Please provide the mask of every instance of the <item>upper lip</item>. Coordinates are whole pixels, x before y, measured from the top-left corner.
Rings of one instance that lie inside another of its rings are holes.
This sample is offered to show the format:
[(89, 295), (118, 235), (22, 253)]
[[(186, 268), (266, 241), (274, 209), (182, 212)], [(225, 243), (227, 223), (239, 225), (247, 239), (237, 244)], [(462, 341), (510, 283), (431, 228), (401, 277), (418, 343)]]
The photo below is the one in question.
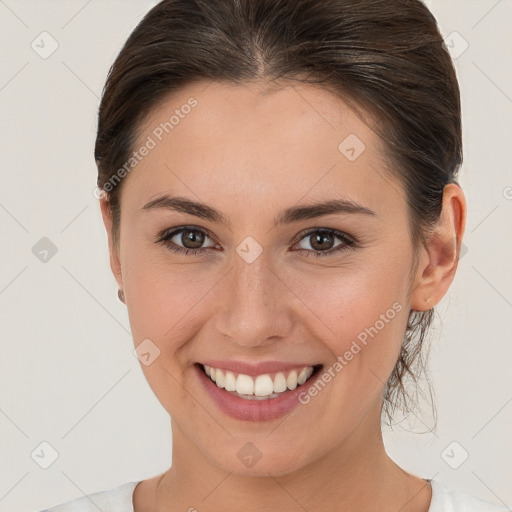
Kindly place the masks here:
[(253, 376), (291, 370), (295, 369), (299, 369), (310, 366), (319, 366), (318, 364), (297, 362), (299, 363), (276, 361), (264, 361), (256, 363), (249, 363), (240, 361), (218, 360), (208, 360), (200, 362), (200, 364), (237, 373)]

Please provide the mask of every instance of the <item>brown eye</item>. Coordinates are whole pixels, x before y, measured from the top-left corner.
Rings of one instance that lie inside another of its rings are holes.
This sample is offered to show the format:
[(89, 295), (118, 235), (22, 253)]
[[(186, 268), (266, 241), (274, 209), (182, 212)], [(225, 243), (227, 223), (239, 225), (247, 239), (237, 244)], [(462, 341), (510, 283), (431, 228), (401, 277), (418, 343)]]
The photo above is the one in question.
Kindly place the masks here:
[[(305, 252), (307, 256), (311, 255), (319, 257), (321, 256), (325, 256), (352, 248), (356, 247), (356, 243), (351, 237), (346, 234), (336, 230), (324, 229), (316, 229), (308, 232), (302, 236), (300, 242), (304, 241), (308, 241), (309, 248), (304, 248), (299, 252)], [(340, 240), (342, 243), (335, 244), (336, 239)]]
[(322, 233), (316, 234), (308, 235), (310, 240), (310, 244), (314, 250), (327, 250), (332, 248), (334, 241), (336, 237), (331, 234)]
[(205, 242), (205, 240), (210, 238), (204, 230), (192, 227), (180, 227), (182, 228), (171, 230), (167, 230), (160, 234), (157, 240), (157, 243), (161, 243), (174, 252), (188, 254), (195, 254), (203, 252), (206, 248), (213, 247), (213, 245), (202, 247)]
[(200, 248), (203, 243), (205, 238), (205, 234), (197, 230), (186, 229), (181, 231), (181, 235), (180, 240), (185, 248), (195, 249)]

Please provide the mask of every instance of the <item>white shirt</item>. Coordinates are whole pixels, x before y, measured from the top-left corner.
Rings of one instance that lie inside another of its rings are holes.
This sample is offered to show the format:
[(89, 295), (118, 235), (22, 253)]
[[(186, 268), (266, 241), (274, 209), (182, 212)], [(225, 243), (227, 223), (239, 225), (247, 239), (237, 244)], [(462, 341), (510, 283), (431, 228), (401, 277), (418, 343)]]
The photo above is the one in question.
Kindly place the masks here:
[[(139, 482), (129, 482), (112, 489), (97, 492), (53, 507), (42, 512), (98, 512), (98, 508), (103, 512), (134, 512), (133, 505), (133, 493), (136, 486)], [(428, 512), (512, 512), (509, 508), (501, 505), (496, 505), (483, 501), (463, 492), (451, 489), (436, 480), (429, 480), (432, 487), (432, 499)]]

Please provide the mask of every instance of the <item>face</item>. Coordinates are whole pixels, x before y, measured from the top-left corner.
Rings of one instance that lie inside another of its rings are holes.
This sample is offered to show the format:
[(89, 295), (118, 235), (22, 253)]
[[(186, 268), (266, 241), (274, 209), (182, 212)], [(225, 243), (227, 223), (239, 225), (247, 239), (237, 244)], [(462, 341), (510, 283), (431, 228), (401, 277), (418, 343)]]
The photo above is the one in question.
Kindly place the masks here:
[[(303, 466), (347, 443), (357, 426), (367, 422), (369, 434), (378, 430), (383, 389), (398, 357), (411, 304), (410, 291), (414, 284), (413, 253), (405, 194), (400, 183), (384, 171), (383, 142), (340, 98), (317, 86), (305, 84), (268, 89), (256, 84), (232, 85), (205, 82), (192, 85), (166, 99), (141, 125), (134, 150), (139, 150), (140, 161), (123, 179), (121, 210), (118, 280), (125, 294), (134, 341), (150, 354), (141, 366), (152, 389), (190, 444), (218, 467), (244, 474), (283, 474)], [(300, 386), (264, 400), (247, 400), (215, 385), (198, 365), (207, 363), (226, 371), (213, 373), (221, 385), (230, 370), (237, 384), (238, 373), (254, 377), (249, 380), (264, 394), (269, 378), (255, 376), (267, 374), (273, 384), (279, 372), (294, 385), (290, 369), (314, 366), (314, 374)], [(243, 461), (244, 450), (262, 458), (252, 467)], [(310, 209), (313, 204), (331, 202), (331, 208)]]

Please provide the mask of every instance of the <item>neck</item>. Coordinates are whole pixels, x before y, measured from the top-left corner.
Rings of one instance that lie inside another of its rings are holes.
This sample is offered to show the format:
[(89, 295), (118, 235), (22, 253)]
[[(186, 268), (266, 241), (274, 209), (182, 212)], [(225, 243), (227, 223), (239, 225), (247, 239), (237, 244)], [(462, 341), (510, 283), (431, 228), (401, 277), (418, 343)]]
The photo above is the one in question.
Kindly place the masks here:
[(417, 477), (408, 474), (395, 464), (386, 453), (380, 429), (380, 407), (373, 409), (344, 441), (325, 455), (294, 471), (283, 475), (247, 476), (225, 471), (217, 466), (205, 456), (176, 423), (172, 421), (173, 443), (173, 459), (171, 468), (163, 474), (156, 487), (155, 510), (161, 512), (168, 510), (199, 510), (203, 512), (217, 512), (243, 509), (248, 512), (267, 510), (279, 510), (283, 512), (334, 510), (341, 511), (360, 512), (377, 509), (382, 512), (401, 510), (401, 512), (427, 512), (430, 502), (430, 486)]

